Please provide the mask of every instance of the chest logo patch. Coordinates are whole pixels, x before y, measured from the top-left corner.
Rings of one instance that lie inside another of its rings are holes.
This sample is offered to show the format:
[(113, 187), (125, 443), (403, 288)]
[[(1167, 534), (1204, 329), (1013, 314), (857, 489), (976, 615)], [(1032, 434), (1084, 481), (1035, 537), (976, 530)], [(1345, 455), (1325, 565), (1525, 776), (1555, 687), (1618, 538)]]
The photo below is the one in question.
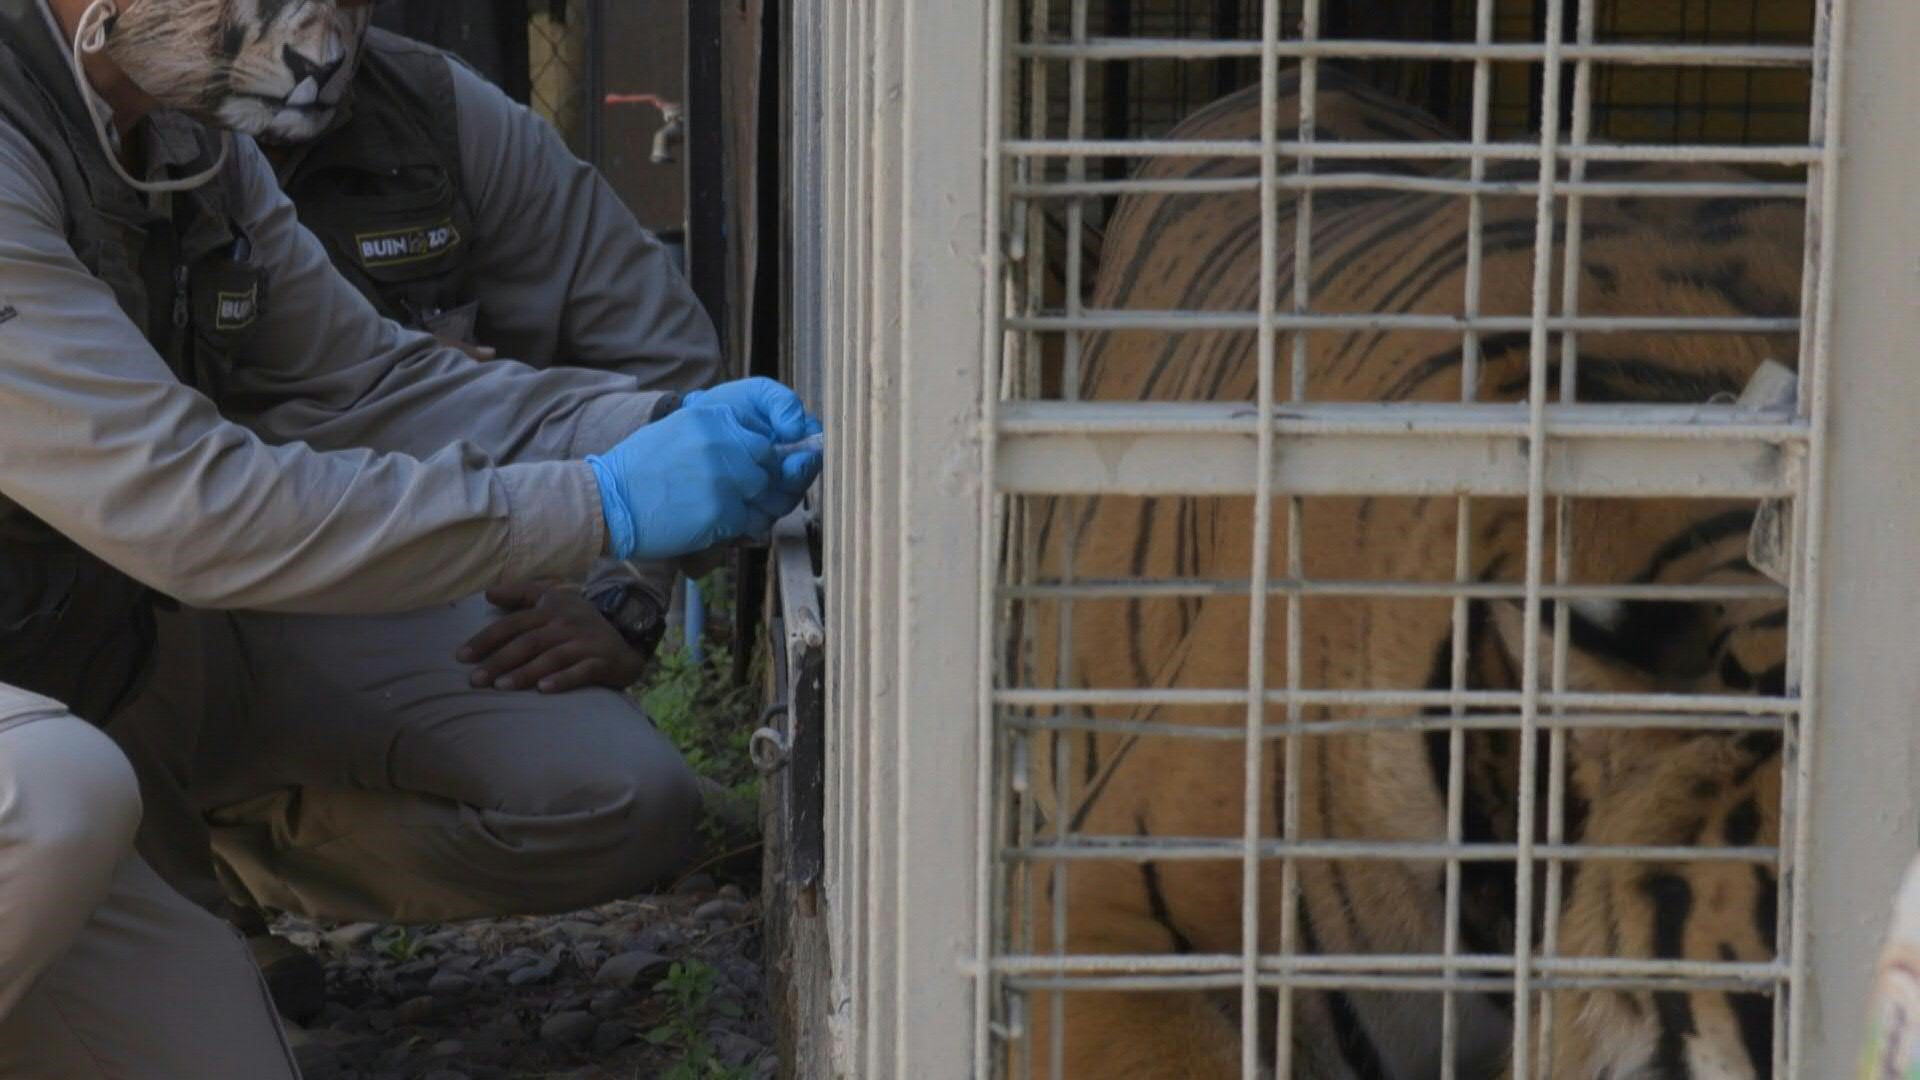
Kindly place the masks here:
[(243, 330), (251, 326), (258, 317), (259, 286), (255, 284), (243, 292), (221, 291), (216, 296), (215, 328), (219, 331), (226, 332)]
[(354, 239), (357, 254), (363, 265), (371, 270), (415, 263), (435, 258), (460, 247), (464, 239), (450, 218), (438, 222), (376, 232), (356, 233)]

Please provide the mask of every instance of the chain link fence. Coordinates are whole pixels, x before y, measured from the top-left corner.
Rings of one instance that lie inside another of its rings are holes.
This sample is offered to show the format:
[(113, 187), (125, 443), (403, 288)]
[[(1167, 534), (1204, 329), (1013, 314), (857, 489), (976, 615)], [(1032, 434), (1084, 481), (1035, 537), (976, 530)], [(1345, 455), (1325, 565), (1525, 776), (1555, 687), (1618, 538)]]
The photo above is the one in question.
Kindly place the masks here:
[(542, 0), (530, 9), (528, 33), (531, 107), (560, 131), (577, 154), (597, 162), (597, 134), (599, 100), (591, 30), (598, 22), (602, 0)]

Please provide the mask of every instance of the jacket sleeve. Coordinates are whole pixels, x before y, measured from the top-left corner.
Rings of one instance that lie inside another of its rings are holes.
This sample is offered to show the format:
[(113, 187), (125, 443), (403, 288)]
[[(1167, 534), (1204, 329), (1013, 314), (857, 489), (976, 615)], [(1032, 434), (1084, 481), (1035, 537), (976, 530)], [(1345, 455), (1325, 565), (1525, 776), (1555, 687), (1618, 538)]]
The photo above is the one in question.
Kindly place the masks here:
[[(0, 124), (0, 493), (133, 578), (192, 605), (325, 612), (401, 611), (465, 595), (498, 581), (582, 574), (604, 547), (604, 528), (592, 471), (577, 461), (492, 466), (480, 446), (448, 441), (416, 457), (365, 449), (322, 452), (300, 441), (276, 446), (223, 417), (210, 400), (181, 383), (124, 313), (110, 289), (81, 266), (65, 237), (62, 201), (44, 164), (16, 133)], [(275, 279), (308, 288), (320, 318), (305, 329), (307, 343), (262, 377), (294, 392), (311, 387), (315, 410), (344, 412), (364, 400), (453, 400), (466, 409), (511, 384), (542, 385), (527, 368), (508, 369), (503, 383), (483, 385), (421, 339), (404, 338), (349, 301), (350, 287), (316, 271), (317, 250), (276, 206), (261, 237)], [(544, 425), (528, 413), (517, 449), (566, 450), (614, 422), (588, 408), (584, 389), (557, 393), (565, 404)], [(282, 345), (295, 334), (286, 305), (273, 337)], [(336, 365), (346, 376), (328, 376), (327, 357), (378, 357)], [(433, 388), (417, 398), (409, 385), (418, 380)]]
[(642, 227), (596, 170), (575, 158), (552, 127), (456, 61), (451, 60), (466, 186), (476, 219), (475, 270), (480, 290), (480, 343), (531, 362), (591, 366), (624, 372), (650, 388), (686, 391), (707, 386), (722, 378), (721, 354), (713, 326), (664, 244)]
[(366, 447), (425, 455), (465, 441), (504, 461), (564, 459), (604, 451), (656, 417), (666, 395), (642, 389), (631, 376), (577, 368), (540, 370), (512, 361), (481, 362), (380, 317), (364, 296), (338, 275), (318, 241), (304, 229), (256, 146), (236, 139), (241, 217), (258, 262), (269, 271), (268, 298), (258, 325), (238, 362), (226, 369), (216, 395), (227, 410), (271, 443), (304, 441), (322, 448)]

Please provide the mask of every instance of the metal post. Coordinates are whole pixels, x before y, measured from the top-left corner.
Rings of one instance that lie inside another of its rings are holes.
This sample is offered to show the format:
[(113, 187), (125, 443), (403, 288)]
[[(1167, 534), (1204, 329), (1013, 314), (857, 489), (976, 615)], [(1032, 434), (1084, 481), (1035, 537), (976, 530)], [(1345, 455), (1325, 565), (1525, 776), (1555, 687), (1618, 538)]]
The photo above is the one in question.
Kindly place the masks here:
[(713, 0), (688, 0), (687, 128), (688, 190), (688, 264), (690, 285), (716, 326), (724, 355), (729, 356), (730, 307), (727, 292), (727, 231), (726, 227), (721, 6)]
[(1810, 710), (1801, 738), (1800, 816), (1804, 848), (1789, 894), (1799, 914), (1793, 961), (1807, 975), (1796, 1019), (1795, 1077), (1851, 1076), (1860, 1055), (1872, 965), (1893, 896), (1920, 829), (1915, 797), (1920, 788), (1920, 664), (1914, 663), (1913, 642), (1920, 637), (1920, 577), (1913, 568), (1914, 537), (1920, 530), (1920, 481), (1904, 463), (1920, 460), (1920, 367), (1913, 358), (1920, 337), (1920, 267), (1915, 256), (1920, 216), (1912, 201), (1911, 164), (1920, 158), (1920, 133), (1903, 104), (1920, 100), (1920, 76), (1911, 61), (1911, 44), (1920, 38), (1920, 9), (1907, 0), (1820, 0), (1845, 62), (1828, 68), (1830, 166), (1816, 220), (1826, 227), (1821, 312), (1807, 362), (1828, 364), (1824, 394), (1815, 385), (1814, 422), (1825, 429), (1814, 463), (1808, 568), (1814, 578), (1804, 654)]

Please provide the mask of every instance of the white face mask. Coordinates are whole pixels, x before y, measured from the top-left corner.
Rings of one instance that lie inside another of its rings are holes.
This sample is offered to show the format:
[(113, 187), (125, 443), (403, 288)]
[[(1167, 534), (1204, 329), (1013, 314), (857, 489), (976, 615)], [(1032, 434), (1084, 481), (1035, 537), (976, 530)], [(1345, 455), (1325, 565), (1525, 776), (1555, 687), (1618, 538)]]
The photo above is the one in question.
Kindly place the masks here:
[[(373, 6), (341, 7), (336, 0), (128, 0), (124, 15), (117, 0), (95, 0), (83, 16), (75, 37), (73, 56), (76, 78), (89, 102), (98, 100), (81, 72), (84, 55), (104, 52), (138, 88), (164, 108), (187, 114), (207, 124), (277, 142), (300, 142), (316, 137), (330, 126), (352, 83)], [(142, 190), (180, 190), (204, 183), (220, 170), (218, 165), (197, 177), (155, 185), (127, 180)], [(97, 125), (105, 142), (104, 123)]]
[(150, 193), (162, 193), (191, 190), (202, 186), (219, 173), (228, 158), (230, 144), (223, 139), (220, 155), (214, 164), (204, 172), (184, 179), (158, 182), (140, 180), (132, 176), (121, 163), (114, 140), (107, 129), (107, 121), (112, 111), (97, 95), (85, 73), (85, 56), (102, 52), (105, 47), (109, 27), (118, 15), (114, 0), (94, 0), (83, 14), (76, 29), (70, 53), (71, 70), (78, 90), (88, 106), (88, 114), (101, 148), (114, 171), (125, 183), (137, 190)]

